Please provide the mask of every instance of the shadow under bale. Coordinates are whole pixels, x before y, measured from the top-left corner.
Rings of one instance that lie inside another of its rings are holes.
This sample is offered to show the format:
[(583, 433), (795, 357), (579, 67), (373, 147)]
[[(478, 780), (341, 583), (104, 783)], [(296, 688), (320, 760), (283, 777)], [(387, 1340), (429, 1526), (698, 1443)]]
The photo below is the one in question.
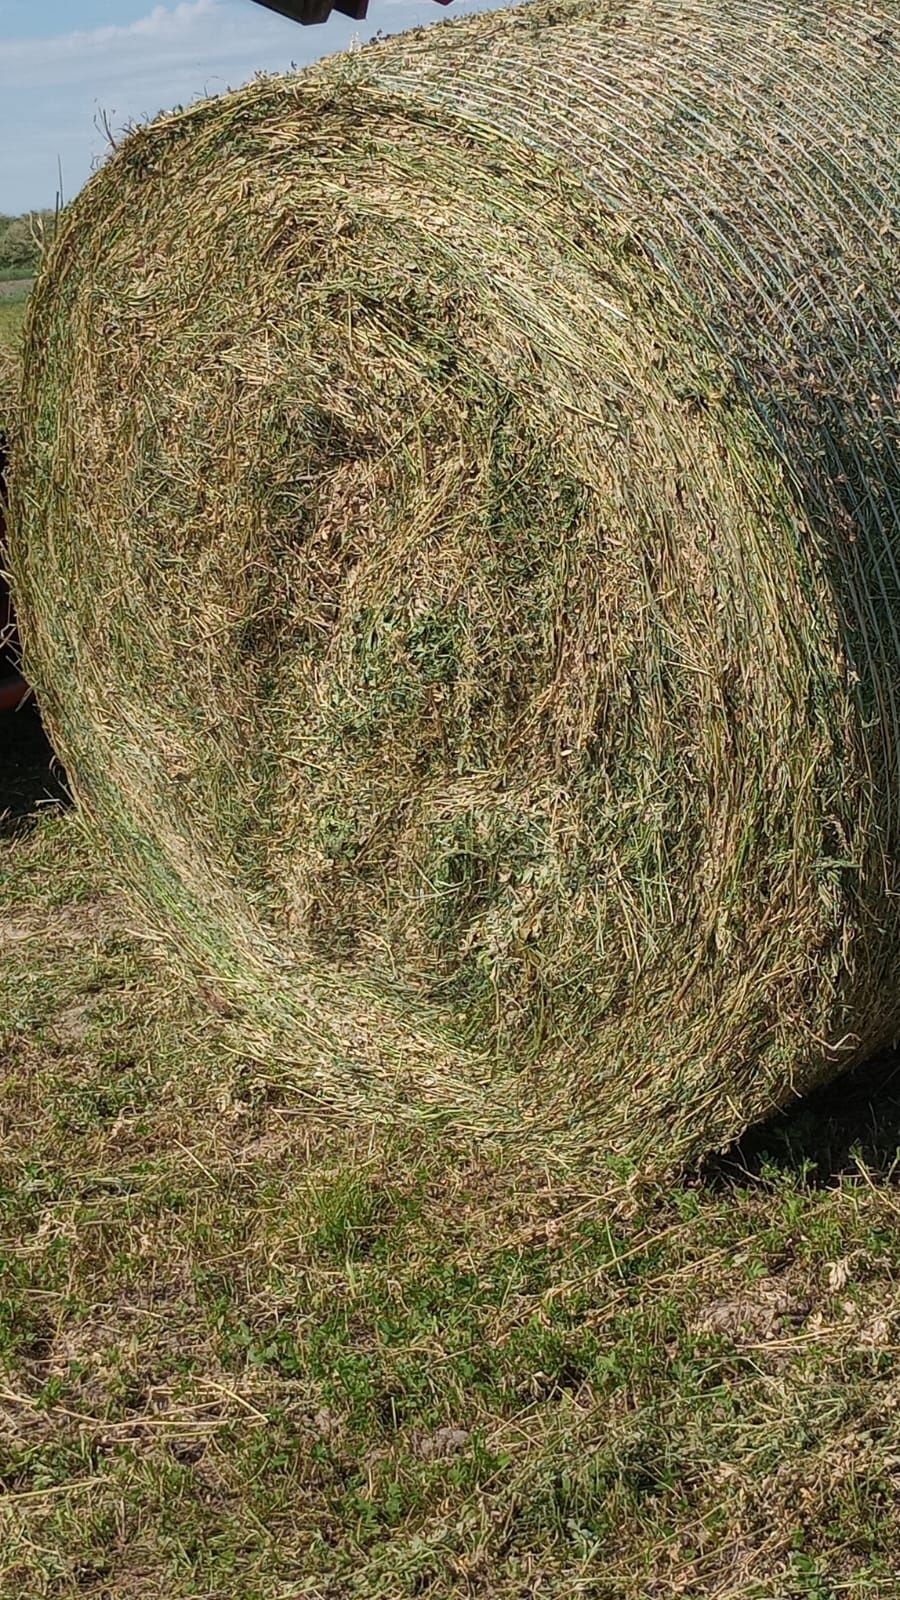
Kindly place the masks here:
[(900, 1051), (886, 1052), (751, 1129), (726, 1152), (706, 1162), (702, 1180), (715, 1189), (739, 1186), (773, 1173), (801, 1176), (810, 1187), (829, 1188), (865, 1168), (880, 1178), (900, 1183)]
[(57, 762), (33, 699), (19, 711), (0, 713), (0, 839), (25, 832), (37, 822), (46, 805), (68, 805), (69, 798), (61, 768)]
[[(37, 819), (42, 805), (62, 803), (68, 798), (60, 767), (56, 761), (33, 697), (18, 672), (18, 642), (12, 605), (0, 560), (0, 839), (21, 832)], [(5, 520), (7, 436), (0, 430), (0, 559), (5, 557)]]

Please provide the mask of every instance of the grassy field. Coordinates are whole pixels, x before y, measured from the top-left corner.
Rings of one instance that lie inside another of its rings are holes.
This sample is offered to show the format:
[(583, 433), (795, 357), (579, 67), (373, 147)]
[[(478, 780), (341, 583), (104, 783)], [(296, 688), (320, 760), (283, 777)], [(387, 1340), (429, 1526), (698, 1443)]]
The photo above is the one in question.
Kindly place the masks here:
[(900, 1589), (900, 1197), (895, 1183), (900, 1094), (886, 1066), (773, 1127), (727, 1160), (671, 1190), (624, 1190), (613, 1204), (586, 1187), (566, 1193), (478, 1153), (341, 1122), (307, 1099), (298, 1081), (236, 1056), (128, 933), (128, 918), (72, 817), (49, 809), (36, 822), (10, 821), (0, 849), (0, 1048), (4, 1137), (0, 1175), (0, 1465), (3, 1596), (251, 1597), (590, 1596), (627, 1600), (656, 1596), (779, 1597), (896, 1596)]
[(671, 1600), (895, 1600), (900, 1590), (900, 1080), (885, 1062), (747, 1139), (743, 1147), (673, 1188), (584, 1186), (568, 1191), (481, 1150), (342, 1121), (307, 1096), (301, 1078), (242, 1056), (135, 939), (104, 863), (93, 858), (74, 814), (52, 801), (58, 790), (35, 719), (21, 714), (0, 724), (0, 1368), (0, 1595), (11, 1600), (413, 1600)]
[[(0, 351), (15, 349), (21, 334), (30, 283), (25, 282), (12, 285), (0, 284)], [(9, 289), (9, 293), (3, 293), (3, 289)]]

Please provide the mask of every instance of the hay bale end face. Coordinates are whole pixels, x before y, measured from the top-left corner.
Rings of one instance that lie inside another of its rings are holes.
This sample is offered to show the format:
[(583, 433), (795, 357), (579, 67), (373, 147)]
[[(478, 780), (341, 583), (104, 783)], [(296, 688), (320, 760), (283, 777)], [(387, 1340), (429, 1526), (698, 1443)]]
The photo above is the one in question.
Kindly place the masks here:
[(508, 1137), (571, 1161), (617, 1153), (656, 1168), (726, 1141), (753, 1120), (897, 1032), (900, 607), (896, 404), (900, 14), (897, 4), (579, 0), (451, 22), (202, 104), (134, 132), (72, 207), (32, 301), (14, 486), (13, 561), (28, 667), (81, 802), (170, 954), (232, 1009), (248, 1048), (297, 1064), (304, 1082), (343, 1105)]

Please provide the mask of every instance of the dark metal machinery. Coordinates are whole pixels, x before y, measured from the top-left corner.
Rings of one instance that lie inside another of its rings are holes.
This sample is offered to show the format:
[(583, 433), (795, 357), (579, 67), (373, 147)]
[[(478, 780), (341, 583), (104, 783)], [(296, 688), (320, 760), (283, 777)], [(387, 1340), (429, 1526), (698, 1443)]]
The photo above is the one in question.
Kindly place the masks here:
[[(259, 4), (302, 25), (317, 25), (327, 22), (333, 9), (354, 20), (362, 20), (366, 18), (369, 0), (254, 0)], [(435, 0), (440, 4), (449, 4), (452, 0)]]

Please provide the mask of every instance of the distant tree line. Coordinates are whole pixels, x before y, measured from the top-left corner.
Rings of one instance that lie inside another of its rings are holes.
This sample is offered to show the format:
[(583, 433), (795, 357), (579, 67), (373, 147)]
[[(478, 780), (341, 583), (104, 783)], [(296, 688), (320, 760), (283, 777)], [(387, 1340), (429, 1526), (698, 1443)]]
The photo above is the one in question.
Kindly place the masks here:
[(42, 251), (51, 240), (56, 222), (56, 214), (51, 210), (41, 210), (26, 213), (20, 216), (0, 215), (0, 278), (4, 272), (23, 275), (37, 268)]

